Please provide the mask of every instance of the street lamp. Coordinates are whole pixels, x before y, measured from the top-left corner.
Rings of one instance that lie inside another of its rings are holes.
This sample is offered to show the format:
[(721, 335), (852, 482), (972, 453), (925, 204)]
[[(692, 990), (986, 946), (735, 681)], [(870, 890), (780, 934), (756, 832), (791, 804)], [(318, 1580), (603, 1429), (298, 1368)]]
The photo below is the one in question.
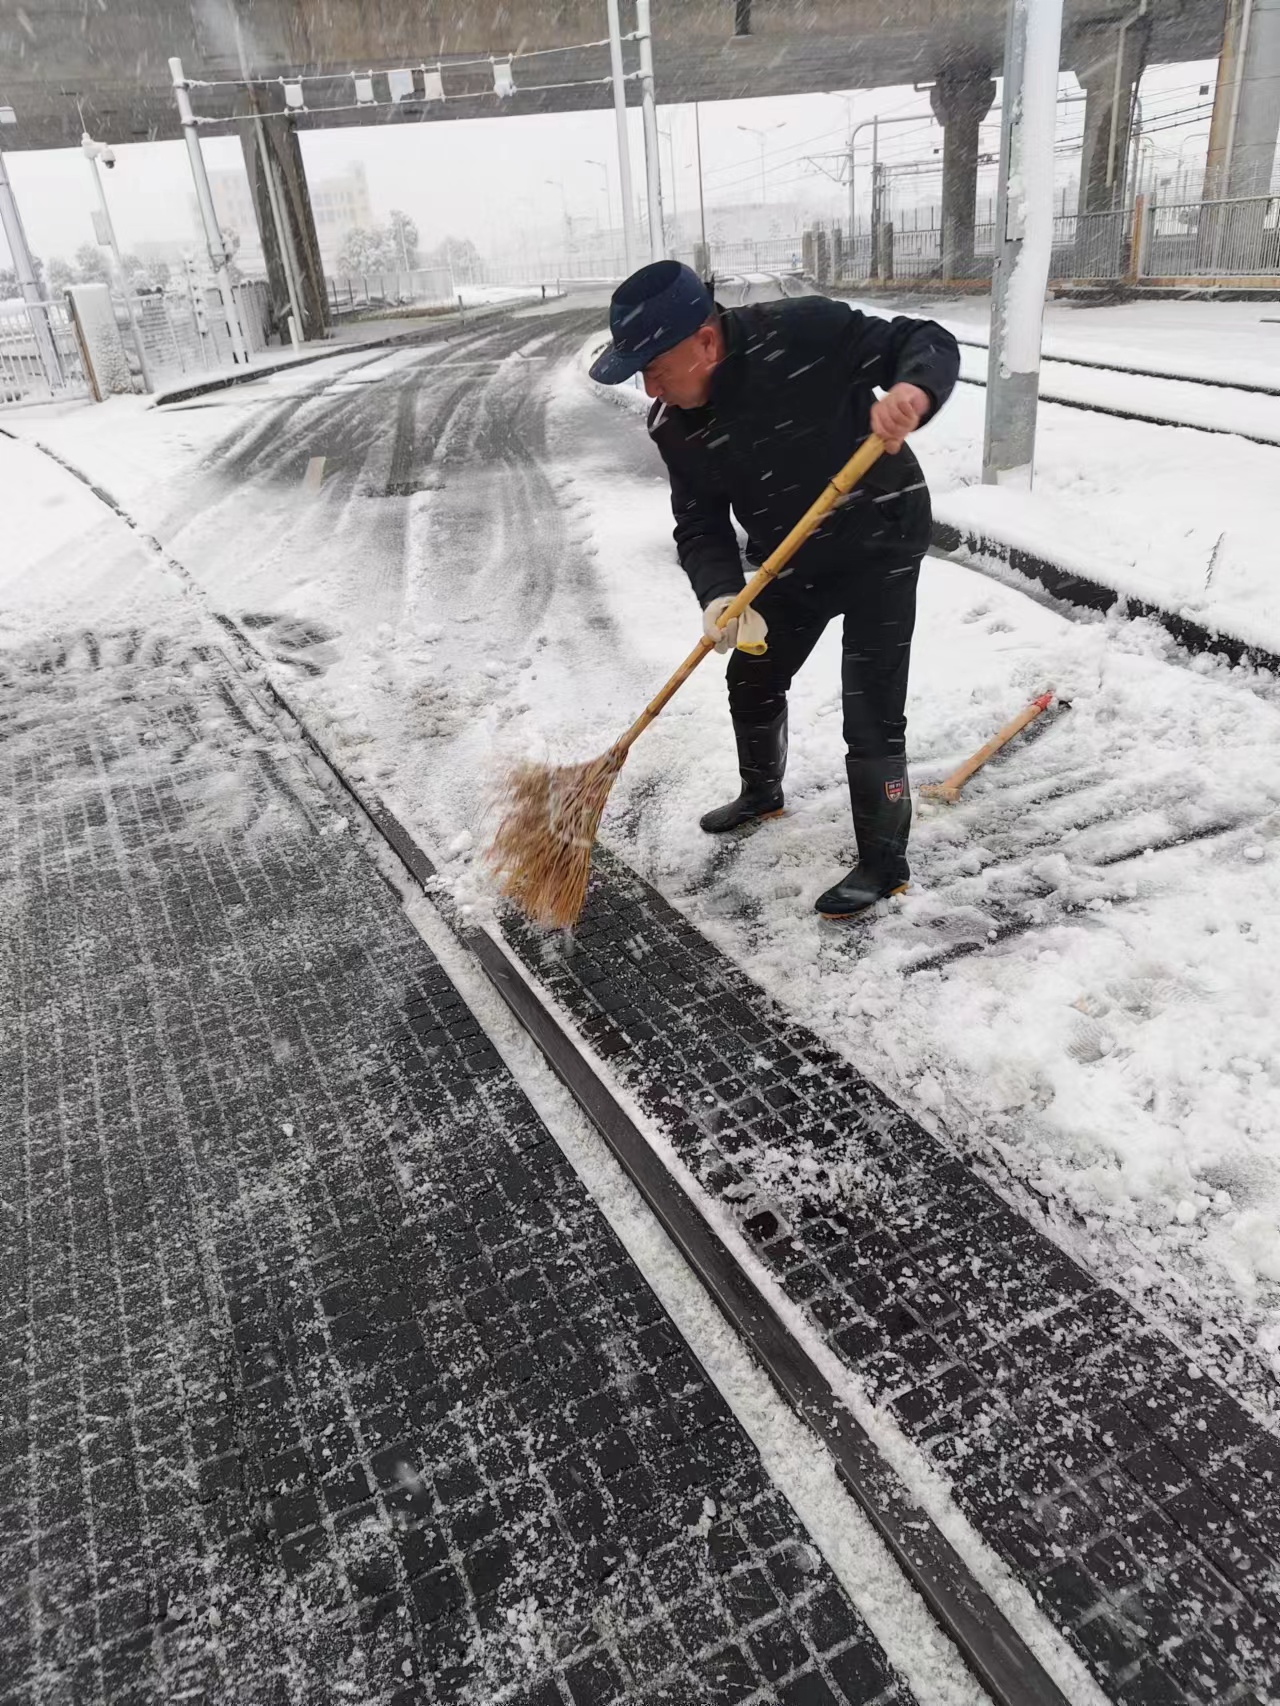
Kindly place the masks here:
[(767, 203), (766, 171), (765, 166), (766, 136), (786, 126), (787, 121), (780, 121), (774, 125), (763, 127), (740, 125), (735, 127), (742, 131), (756, 136), (760, 150), (760, 167), (762, 204)]
[(671, 225), (673, 246), (677, 238), (678, 216), (675, 159), (673, 135), (672, 130), (660, 130), (659, 135), (667, 142), (671, 187)]
[(561, 198), (566, 237), (566, 245), (572, 242), (572, 224), (568, 206), (567, 195), (562, 179), (548, 179), (543, 181), (559, 190)]
[(604, 181), (604, 189), (606, 204), (606, 223), (611, 223), (610, 188), (610, 178), (607, 164), (593, 159), (588, 159), (584, 163), (594, 166), (602, 172)]
[(112, 255), (117, 284), (123, 297), (137, 351), (141, 375), (146, 392), (151, 393), (154, 389), (148, 367), (142, 338), (128, 281), (124, 273), (120, 251), (99, 168), (100, 164), (112, 170), (116, 163), (116, 156), (111, 146), (95, 142), (86, 132), (82, 132), (81, 147), (89, 164), (99, 204), (102, 232)]

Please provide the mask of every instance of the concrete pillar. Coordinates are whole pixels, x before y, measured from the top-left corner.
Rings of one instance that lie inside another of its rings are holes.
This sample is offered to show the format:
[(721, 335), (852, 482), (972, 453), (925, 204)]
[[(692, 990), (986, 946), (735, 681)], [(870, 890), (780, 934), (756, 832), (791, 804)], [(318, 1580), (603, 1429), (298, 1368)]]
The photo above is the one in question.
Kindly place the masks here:
[(1206, 200), (1264, 195), (1269, 192), (1280, 128), (1280, 0), (1227, 0), (1204, 191)]
[(996, 85), (988, 73), (946, 68), (931, 88), (931, 108), (944, 133), (942, 203), (942, 275), (944, 280), (968, 279), (974, 277), (974, 235), (979, 127), (993, 105)]
[[(289, 115), (265, 112), (240, 122), (241, 143), (255, 209), (275, 317), (280, 324), (297, 309), (302, 339), (324, 338), (329, 325), (328, 301), (312, 209), (296, 130)], [(256, 92), (249, 97), (256, 104), (261, 98)]]
[(1134, 98), (1145, 63), (1150, 29), (1150, 16), (1137, 16), (1137, 7), (1127, 22), (1079, 26), (1064, 39), (1063, 64), (1075, 74), (1086, 96), (1078, 210), (1080, 214), (1105, 213), (1126, 205), (1126, 166), (1130, 143)]
[(819, 227), (814, 234), (814, 279), (820, 285), (828, 285), (831, 281), (831, 255), (829, 235), (826, 229)]

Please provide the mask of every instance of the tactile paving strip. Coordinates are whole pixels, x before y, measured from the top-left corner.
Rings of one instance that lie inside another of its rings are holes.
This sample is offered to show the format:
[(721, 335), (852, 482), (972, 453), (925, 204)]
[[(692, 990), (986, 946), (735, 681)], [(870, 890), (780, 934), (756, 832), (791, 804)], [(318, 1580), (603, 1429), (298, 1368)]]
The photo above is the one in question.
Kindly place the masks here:
[(132, 637), (78, 637), (0, 672), (0, 764), (7, 778), (5, 1010), (21, 1017), (4, 1038), (0, 1255), (0, 1701), (9, 1706), (65, 1702), (506, 1702), (910, 1706), (911, 1696), (761, 1467), (758, 1457), (444, 974), (316, 787), (247, 718), (216, 657)]
[(1159, 1705), (1248, 1706), (1280, 1695), (1280, 1442), (1116, 1294), (1094, 1280), (844, 1060), (789, 1017), (643, 881), (601, 856), (582, 923), (571, 940), (539, 937), (512, 920), (506, 931), (514, 952), (669, 1137), (698, 1181), (730, 1206), (791, 1299), (953, 1483), (958, 1504), (1031, 1589), (1116, 1701)]

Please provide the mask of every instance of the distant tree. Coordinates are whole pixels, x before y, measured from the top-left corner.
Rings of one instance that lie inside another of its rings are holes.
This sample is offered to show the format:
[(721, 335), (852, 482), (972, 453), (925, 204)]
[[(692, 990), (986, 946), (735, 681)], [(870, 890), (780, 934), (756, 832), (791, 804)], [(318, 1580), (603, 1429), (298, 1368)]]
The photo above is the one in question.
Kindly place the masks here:
[(338, 255), (338, 271), (345, 276), (356, 276), (395, 271), (400, 268), (398, 246), (393, 239), (390, 228), (365, 228), (355, 227), (347, 232)]
[(109, 277), (109, 270), (103, 251), (94, 244), (84, 243), (77, 250), (75, 256), (76, 277), (79, 282), (106, 282)]
[(420, 264), (419, 249), (419, 232), (416, 222), (402, 210), (393, 209), (390, 215), (388, 229), (396, 259), (395, 263), (401, 270), (412, 271), (417, 270)]
[(234, 227), (220, 227), (220, 234), (228, 259), (228, 274), (232, 285), (239, 284), (243, 279), (243, 274), (236, 261), (236, 257), (241, 247), (241, 238), (239, 233)]
[(473, 282), (483, 263), (481, 254), (471, 240), (449, 236), (425, 257), (424, 264), (430, 267), (447, 268), (452, 270), (456, 277)]
[[(0, 299), (20, 298), (23, 293), (15, 269), (9, 268), (0, 268)], [(37, 283), (44, 287), (46, 280), (44, 264), (39, 257), (32, 256), (32, 260)]]
[(149, 291), (162, 290), (170, 279), (170, 269), (164, 261), (145, 262), (135, 254), (124, 254), (121, 259), (121, 265), (125, 276), (135, 291)]
[(75, 282), (75, 271), (71, 264), (61, 257), (55, 257), (48, 263), (47, 274), (49, 288), (60, 295), (70, 283)]

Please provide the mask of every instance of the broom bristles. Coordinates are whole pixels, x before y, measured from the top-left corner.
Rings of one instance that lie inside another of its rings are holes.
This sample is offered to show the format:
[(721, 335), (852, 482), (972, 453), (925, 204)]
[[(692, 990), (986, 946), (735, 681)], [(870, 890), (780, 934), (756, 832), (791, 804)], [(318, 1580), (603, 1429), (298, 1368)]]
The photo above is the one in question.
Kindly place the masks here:
[(627, 753), (616, 746), (595, 759), (573, 766), (544, 766), (525, 761), (513, 767), (505, 777), (501, 792), (507, 808), (486, 856), (501, 889), (530, 921), (547, 928), (568, 928), (578, 920), (585, 899), (592, 849), (603, 810)]

